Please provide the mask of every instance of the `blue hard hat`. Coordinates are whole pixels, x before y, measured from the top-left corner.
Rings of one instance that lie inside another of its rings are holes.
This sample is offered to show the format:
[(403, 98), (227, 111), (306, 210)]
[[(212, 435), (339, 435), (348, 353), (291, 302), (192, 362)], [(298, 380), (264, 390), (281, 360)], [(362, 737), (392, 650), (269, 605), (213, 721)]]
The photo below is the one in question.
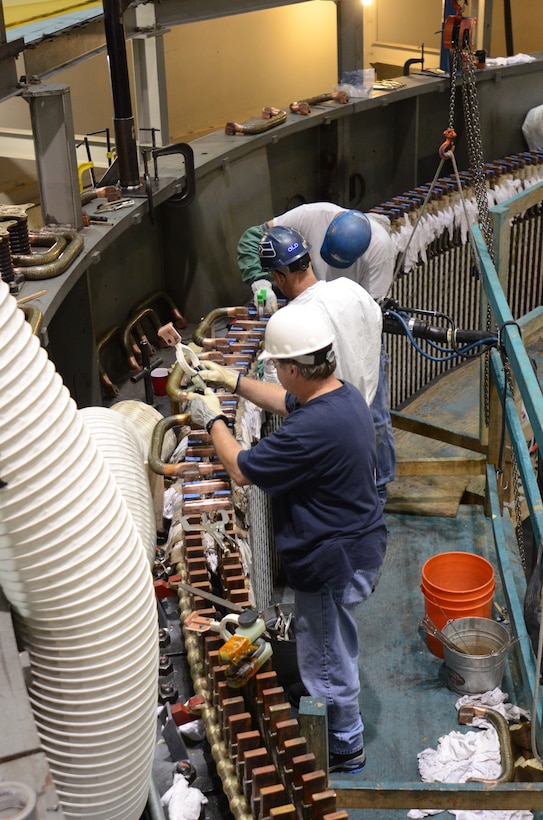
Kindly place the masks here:
[(348, 210), (339, 214), (333, 219), (328, 228), (320, 252), (321, 256), (326, 263), (335, 268), (349, 268), (367, 249), (371, 240), (371, 225), (367, 216), (358, 210)]
[(309, 253), (311, 246), (295, 229), (278, 226), (270, 228), (266, 231), (259, 242), (258, 249), (262, 270), (266, 272), (277, 270), (290, 265)]

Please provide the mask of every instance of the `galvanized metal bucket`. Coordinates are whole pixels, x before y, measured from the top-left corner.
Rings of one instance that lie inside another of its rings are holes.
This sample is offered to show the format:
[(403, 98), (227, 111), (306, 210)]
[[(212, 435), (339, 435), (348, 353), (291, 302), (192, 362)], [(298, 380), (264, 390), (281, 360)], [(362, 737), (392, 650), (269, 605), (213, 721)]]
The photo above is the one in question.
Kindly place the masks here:
[(501, 686), (508, 651), (511, 644), (511, 638), (506, 628), (492, 619), (476, 617), (465, 617), (450, 622), (442, 628), (443, 633), (463, 651), (456, 651), (446, 645), (443, 646), (448, 688), (457, 694), (480, 694)]

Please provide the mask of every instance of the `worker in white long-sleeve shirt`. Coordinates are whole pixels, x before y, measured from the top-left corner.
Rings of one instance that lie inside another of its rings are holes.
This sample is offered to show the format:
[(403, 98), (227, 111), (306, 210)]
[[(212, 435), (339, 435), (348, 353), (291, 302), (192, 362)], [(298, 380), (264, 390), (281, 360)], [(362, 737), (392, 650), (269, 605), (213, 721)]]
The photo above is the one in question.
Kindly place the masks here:
[[(302, 205), (288, 211), (259, 226), (253, 226), (245, 231), (238, 244), (238, 262), (243, 280), (250, 284), (264, 278), (257, 251), (264, 232), (273, 227), (290, 227), (299, 232), (312, 247), (312, 264), (316, 278), (331, 281), (343, 276), (363, 286), (374, 299), (378, 300), (388, 293), (392, 281), (396, 251), (388, 229), (380, 216), (346, 209), (329, 202), (316, 202)], [(396, 466), (395, 446), (390, 413), (387, 373), (388, 356), (381, 344), (379, 378), (377, 390), (370, 407), (374, 423), (377, 446), (377, 487), (382, 503), (386, 502), (388, 483), (394, 479)]]
[(344, 276), (330, 282), (318, 281), (312, 267), (311, 247), (299, 232), (290, 228), (276, 227), (268, 230), (261, 239), (258, 247), (262, 272), (272, 275), (275, 285), (288, 300), (290, 304), (308, 304), (324, 313), (334, 330), (338, 377), (348, 381), (358, 388), (369, 407), (373, 400), (378, 386), (382, 323), (381, 309), (364, 288)]

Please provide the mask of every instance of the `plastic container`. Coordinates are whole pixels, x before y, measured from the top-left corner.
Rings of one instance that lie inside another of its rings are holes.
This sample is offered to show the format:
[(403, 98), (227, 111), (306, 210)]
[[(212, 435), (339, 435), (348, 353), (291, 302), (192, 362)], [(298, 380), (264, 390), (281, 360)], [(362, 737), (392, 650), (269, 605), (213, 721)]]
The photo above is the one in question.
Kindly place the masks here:
[(458, 652), (445, 645), (443, 646), (447, 677), (447, 685), (450, 690), (459, 694), (480, 694), (501, 686), (507, 655), (511, 642), (510, 635), (504, 626), (490, 619), (474, 617), (465, 617), (443, 626), (443, 633), (464, 651)]
[[(462, 552), (449, 552), (436, 555), (424, 563), (422, 570), (421, 589), (425, 602), (425, 613), (440, 630), (448, 621), (468, 617), (492, 618), (492, 598), (495, 590), (495, 576), (493, 566), (485, 559), (472, 553)], [(437, 657), (444, 658), (443, 644), (436, 638), (428, 634), (426, 638), (428, 648)]]

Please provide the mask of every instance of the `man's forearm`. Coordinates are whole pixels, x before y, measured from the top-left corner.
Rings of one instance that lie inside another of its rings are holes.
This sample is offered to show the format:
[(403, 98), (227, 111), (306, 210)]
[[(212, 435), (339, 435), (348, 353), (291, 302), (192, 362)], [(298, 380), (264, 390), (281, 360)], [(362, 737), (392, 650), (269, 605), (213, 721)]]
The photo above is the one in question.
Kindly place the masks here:
[(286, 416), (287, 412), (285, 404), (286, 391), (281, 385), (273, 383), (261, 381), (241, 376), (238, 382), (236, 393), (240, 396), (252, 402), (263, 409), (281, 416)]
[(212, 423), (210, 433), (215, 451), (220, 461), (232, 479), (240, 486), (246, 485), (252, 483), (243, 474), (239, 469), (237, 462), (237, 456), (242, 448), (230, 431), (226, 423), (220, 418)]

